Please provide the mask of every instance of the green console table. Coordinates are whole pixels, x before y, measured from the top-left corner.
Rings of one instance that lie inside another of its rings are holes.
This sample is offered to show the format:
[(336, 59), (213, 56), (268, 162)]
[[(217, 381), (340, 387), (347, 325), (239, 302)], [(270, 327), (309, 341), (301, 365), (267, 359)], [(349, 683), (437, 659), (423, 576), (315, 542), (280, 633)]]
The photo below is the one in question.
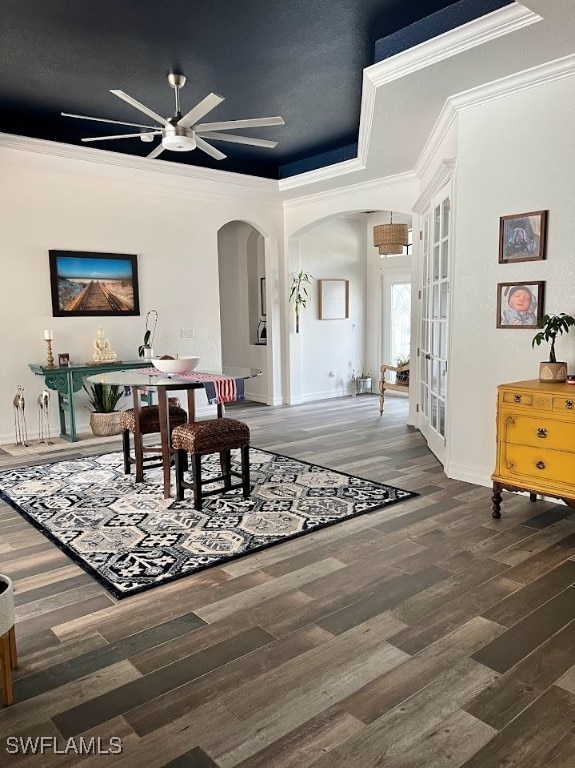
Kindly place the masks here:
[[(74, 393), (82, 389), (84, 377), (98, 373), (126, 370), (137, 368), (151, 367), (151, 360), (140, 360), (138, 361), (116, 361), (112, 363), (100, 364), (73, 364), (66, 367), (50, 366), (38, 364), (29, 364), (30, 369), (36, 374), (44, 377), (45, 384), (48, 389), (55, 390), (58, 394), (58, 399), (60, 423), (60, 437), (73, 442), (78, 440), (76, 429), (76, 421), (74, 407)], [(67, 429), (66, 414), (68, 414), (69, 430)]]

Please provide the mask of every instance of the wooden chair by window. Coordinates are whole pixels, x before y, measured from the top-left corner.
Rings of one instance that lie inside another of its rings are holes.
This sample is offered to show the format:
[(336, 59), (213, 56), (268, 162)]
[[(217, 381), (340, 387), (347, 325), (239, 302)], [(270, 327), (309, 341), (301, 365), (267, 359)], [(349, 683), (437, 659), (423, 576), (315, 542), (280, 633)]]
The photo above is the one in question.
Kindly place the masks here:
[[(387, 364), (382, 364), (380, 368), (379, 393), (379, 408), (380, 416), (382, 415), (384, 408), (385, 390), (398, 391), (408, 393), (409, 389), (409, 374), (410, 364), (409, 363), (399, 366), (394, 366)], [(387, 371), (395, 372), (395, 381), (386, 381), (386, 373)]]

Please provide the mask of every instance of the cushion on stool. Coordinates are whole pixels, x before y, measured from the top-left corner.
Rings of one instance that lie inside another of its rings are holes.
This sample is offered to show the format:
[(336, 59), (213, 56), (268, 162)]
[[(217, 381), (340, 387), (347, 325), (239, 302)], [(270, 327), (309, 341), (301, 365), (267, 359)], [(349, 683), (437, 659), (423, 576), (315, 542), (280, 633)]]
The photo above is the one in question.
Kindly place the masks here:
[(192, 454), (208, 454), (242, 447), (248, 445), (250, 441), (250, 433), (248, 425), (238, 420), (227, 418), (217, 418), (212, 420), (187, 423), (176, 427), (172, 433), (172, 445), (177, 450), (183, 450)]
[[(148, 434), (162, 431), (160, 429), (159, 407), (156, 404), (151, 406), (142, 406), (140, 413), (140, 430), (141, 434)], [(170, 427), (187, 423), (187, 414), (185, 410), (176, 406), (168, 406)], [(129, 409), (121, 413), (120, 422), (121, 429), (135, 432), (135, 419), (133, 409)]]

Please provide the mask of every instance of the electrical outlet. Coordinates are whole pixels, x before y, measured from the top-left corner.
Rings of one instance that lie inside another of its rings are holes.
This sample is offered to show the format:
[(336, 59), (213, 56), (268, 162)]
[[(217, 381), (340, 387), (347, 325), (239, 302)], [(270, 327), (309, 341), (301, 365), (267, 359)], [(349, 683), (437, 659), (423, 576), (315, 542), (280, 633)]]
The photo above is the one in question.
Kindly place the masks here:
[(181, 329), (180, 333), (181, 337), (182, 338), (189, 339), (193, 338), (194, 334), (192, 329)]

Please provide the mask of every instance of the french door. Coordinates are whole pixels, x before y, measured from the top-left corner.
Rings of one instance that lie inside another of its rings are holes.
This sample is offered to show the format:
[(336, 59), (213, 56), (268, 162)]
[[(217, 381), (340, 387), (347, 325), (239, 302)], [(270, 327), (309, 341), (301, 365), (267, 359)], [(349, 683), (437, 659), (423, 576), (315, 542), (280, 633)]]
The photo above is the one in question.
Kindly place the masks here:
[(450, 216), (450, 189), (448, 185), (434, 200), (430, 210), (423, 220), (423, 239), (421, 296), (421, 325), (419, 355), (418, 425), (430, 448), (441, 462), (445, 464), (445, 450), (448, 366), (449, 298)]

